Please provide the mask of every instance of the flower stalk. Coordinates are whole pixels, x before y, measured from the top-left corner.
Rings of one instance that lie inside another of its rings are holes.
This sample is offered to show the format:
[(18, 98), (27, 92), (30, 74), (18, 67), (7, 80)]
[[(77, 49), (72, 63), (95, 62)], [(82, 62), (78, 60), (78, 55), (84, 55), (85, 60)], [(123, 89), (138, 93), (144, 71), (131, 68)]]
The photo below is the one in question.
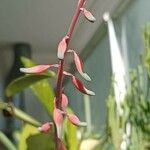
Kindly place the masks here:
[(59, 43), (58, 46), (57, 56), (59, 60), (58, 64), (46, 65), (40, 65), (29, 68), (20, 68), (21, 73), (22, 72), (31, 74), (32, 73), (41, 73), (53, 67), (58, 69), (57, 74), (56, 92), (56, 96), (54, 100), (54, 106), (53, 119), (53, 123), (48, 122), (44, 124), (38, 129), (42, 132), (43, 132), (47, 133), (49, 129), (51, 129), (52, 124), (53, 125), (55, 130), (55, 134), (56, 150), (64, 150), (66, 149), (62, 142), (61, 141), (61, 136), (62, 128), (64, 117), (66, 117), (73, 125), (80, 126), (85, 126), (86, 124), (85, 122), (81, 122), (78, 117), (74, 114), (69, 114), (71, 113), (67, 112), (68, 100), (67, 96), (63, 93), (63, 89), (62, 86), (63, 82), (63, 78), (64, 76), (68, 76), (77, 89), (81, 92), (88, 95), (94, 95), (96, 94), (92, 91), (88, 90), (79, 79), (72, 74), (64, 70), (64, 66), (65, 58), (66, 53), (72, 53), (73, 55), (75, 65), (78, 71), (82, 77), (91, 82), (91, 78), (84, 71), (83, 67), (83, 63), (78, 54), (73, 49), (69, 49), (69, 44), (71, 40), (74, 30), (81, 12), (82, 12), (88, 21), (93, 22), (95, 21), (94, 15), (93, 17), (92, 13), (85, 9), (85, 4), (86, 0), (78, 0), (78, 3), (73, 17), (67, 33), (62, 39)]
[[(56, 90), (56, 107), (60, 109), (61, 107), (62, 92), (62, 88), (63, 74), (64, 63), (64, 59), (60, 60), (59, 60), (58, 75), (57, 85)], [(79, 0), (78, 5), (76, 9), (75, 13), (72, 19), (69, 29), (67, 34), (68, 38), (66, 42), (67, 47), (65, 48), (67, 49), (69, 45), (73, 32), (75, 28), (75, 26), (79, 17), (81, 11), (80, 8), (82, 8), (85, 2), (85, 0)]]

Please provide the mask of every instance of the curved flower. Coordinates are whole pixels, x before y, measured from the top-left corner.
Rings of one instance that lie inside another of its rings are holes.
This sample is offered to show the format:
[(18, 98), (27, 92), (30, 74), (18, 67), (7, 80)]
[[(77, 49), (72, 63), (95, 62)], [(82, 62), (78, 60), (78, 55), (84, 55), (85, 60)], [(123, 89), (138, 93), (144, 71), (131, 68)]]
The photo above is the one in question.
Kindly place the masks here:
[(83, 63), (78, 54), (73, 50), (68, 50), (67, 52), (73, 53), (74, 57), (73, 55), (74, 59), (74, 62), (76, 67), (78, 71), (82, 77), (89, 81), (91, 81), (91, 79), (88, 75), (87, 73), (84, 73), (83, 68)]
[(94, 92), (89, 90), (86, 88), (85, 87), (81, 81), (77, 78), (74, 76), (72, 76), (72, 81), (76, 88), (81, 92), (88, 95), (94, 96), (96, 94)]
[(27, 68), (20, 68), (20, 72), (27, 73), (27, 74), (31, 74), (42, 73), (49, 69), (51, 67), (58, 67), (58, 64), (53, 64), (51, 65), (39, 65)]
[(64, 72), (63, 71), (64, 75), (70, 76), (73, 83), (78, 90), (83, 93), (89, 95), (93, 96), (96, 94), (94, 92), (89, 90), (85, 87), (81, 81), (82, 80), (80, 80), (76, 77), (70, 73), (69, 73), (65, 71)]

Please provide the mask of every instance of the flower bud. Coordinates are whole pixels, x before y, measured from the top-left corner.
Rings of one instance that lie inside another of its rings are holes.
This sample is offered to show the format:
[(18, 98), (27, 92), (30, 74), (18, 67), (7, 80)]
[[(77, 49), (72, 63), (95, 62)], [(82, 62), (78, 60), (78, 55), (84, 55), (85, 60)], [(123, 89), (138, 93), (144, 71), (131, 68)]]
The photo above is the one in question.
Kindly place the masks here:
[(20, 68), (20, 72), (31, 74), (34, 73), (41, 73), (45, 71), (50, 68), (50, 65), (38, 65), (33, 67), (27, 68)]
[(37, 129), (41, 132), (47, 133), (50, 129), (52, 127), (52, 123), (48, 122), (46, 123), (45, 123), (40, 127)]
[(57, 124), (61, 125), (63, 121), (63, 117), (62, 112), (61, 110), (55, 107), (54, 110), (53, 119), (54, 117), (54, 122)]
[(50, 65), (38, 65), (33, 67), (27, 68), (20, 68), (20, 72), (27, 73), (27, 74), (31, 74), (42, 73), (49, 69), (51, 67), (58, 67), (58, 64), (54, 64)]
[(77, 126), (86, 126), (86, 123), (85, 122), (81, 122), (77, 116), (73, 114), (67, 114), (69, 121), (73, 124)]
[(65, 110), (67, 108), (68, 104), (68, 99), (66, 95), (64, 94), (62, 94), (62, 99), (61, 104), (62, 110)]
[(84, 8), (80, 8), (81, 12), (82, 10), (85, 17), (88, 21), (92, 22), (92, 23), (96, 21), (96, 19), (91, 12), (87, 10)]
[(88, 95), (94, 96), (96, 94), (94, 92), (87, 89), (85, 87), (81, 81), (77, 78), (74, 76), (72, 76), (72, 81), (76, 88), (81, 92)]
[(87, 73), (84, 73), (83, 68), (83, 63), (78, 54), (73, 50), (69, 50), (67, 51), (73, 53), (74, 57), (74, 62), (77, 69), (81, 76), (87, 80), (87, 81), (91, 81), (91, 80)]
[(57, 57), (60, 59), (64, 59), (64, 55), (67, 49), (67, 39), (70, 37), (66, 36), (60, 41), (59, 45), (58, 43), (58, 48)]

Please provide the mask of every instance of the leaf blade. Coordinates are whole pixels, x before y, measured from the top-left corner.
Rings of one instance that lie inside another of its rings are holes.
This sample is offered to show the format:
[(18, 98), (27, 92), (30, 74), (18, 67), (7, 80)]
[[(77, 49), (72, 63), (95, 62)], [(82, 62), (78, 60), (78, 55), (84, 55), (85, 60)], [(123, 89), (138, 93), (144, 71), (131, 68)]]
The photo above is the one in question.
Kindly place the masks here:
[(51, 76), (47, 74), (41, 74), (35, 75), (35, 74), (33, 75), (26, 75), (18, 78), (14, 80), (7, 86), (6, 91), (6, 96), (7, 96), (9, 97), (14, 95), (20, 92), (26, 88), (39, 81), (43, 79), (50, 78)]
[[(38, 99), (44, 106), (50, 115), (52, 116), (54, 107), (54, 102), (53, 104), (54, 96), (54, 91), (50, 84), (49, 83), (47, 79), (43, 80), (42, 80), (36, 83), (30, 87), (33, 92), (38, 98)], [(25, 67), (31, 67), (35, 66), (35, 63), (31, 61), (31, 60), (25, 57), (21, 57), (21, 61), (22, 61)], [(55, 77), (55, 73), (51, 71), (48, 71), (44, 74), (52, 75), (50, 76), (54, 78)]]

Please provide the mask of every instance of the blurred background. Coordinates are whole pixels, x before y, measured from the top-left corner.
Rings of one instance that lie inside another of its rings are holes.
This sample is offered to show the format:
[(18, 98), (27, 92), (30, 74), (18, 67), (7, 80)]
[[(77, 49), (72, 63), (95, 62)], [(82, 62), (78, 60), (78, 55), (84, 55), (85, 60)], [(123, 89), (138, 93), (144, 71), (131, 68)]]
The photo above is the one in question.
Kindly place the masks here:
[[(64, 85), (64, 89), (69, 99), (69, 103), (72, 109), (74, 110), (81, 120), (88, 122), (87, 132), (96, 134), (99, 131), (104, 128), (106, 119), (106, 100), (108, 96), (111, 84), (112, 71), (111, 64), (109, 39), (108, 35), (107, 26), (103, 19), (104, 12), (108, 11), (112, 17), (116, 31), (117, 38), (119, 41), (119, 45), (121, 48), (121, 52), (124, 59), (126, 70), (129, 70), (137, 67), (140, 62), (140, 55), (144, 48), (142, 36), (142, 30), (144, 26), (150, 22), (150, 15), (149, 10), (150, 4), (149, 0), (94, 0), (87, 0), (87, 7), (93, 13), (97, 20), (94, 24), (90, 24), (81, 16), (75, 30), (70, 46), (70, 48), (77, 50), (83, 60), (84, 60), (85, 70), (89, 74), (92, 79), (92, 83), (84, 82), (87, 87), (95, 92), (96, 95), (92, 97), (85, 96), (77, 91), (69, 80), (65, 80)], [(57, 62), (56, 52), (58, 43), (65, 34), (69, 26), (77, 1), (73, 0), (27, 0), (26, 1), (12, 0), (14, 1), (0, 0), (0, 50), (0, 97), (5, 100), (5, 95), (4, 93), (6, 85), (13, 79), (21, 75), (16, 68), (20, 68), (21, 64), (17, 64), (18, 56), (22, 55), (30, 58), (38, 64), (49, 64)], [(28, 88), (21, 94), (17, 95), (14, 97), (16, 105), (37, 119), (43, 122), (47, 120), (48, 116), (43, 107), (39, 103), (36, 98)], [(72, 63), (72, 59), (67, 57), (66, 66), (66, 70), (73, 72), (79, 77), (80, 77), (74, 68)], [(9, 123), (4, 117), (2, 113), (0, 113), (0, 129), (5, 131)], [(55, 89), (55, 84), (54, 80), (49, 81)], [(22, 99), (21, 103), (18, 99)], [(88, 103), (85, 102), (88, 98)]]

